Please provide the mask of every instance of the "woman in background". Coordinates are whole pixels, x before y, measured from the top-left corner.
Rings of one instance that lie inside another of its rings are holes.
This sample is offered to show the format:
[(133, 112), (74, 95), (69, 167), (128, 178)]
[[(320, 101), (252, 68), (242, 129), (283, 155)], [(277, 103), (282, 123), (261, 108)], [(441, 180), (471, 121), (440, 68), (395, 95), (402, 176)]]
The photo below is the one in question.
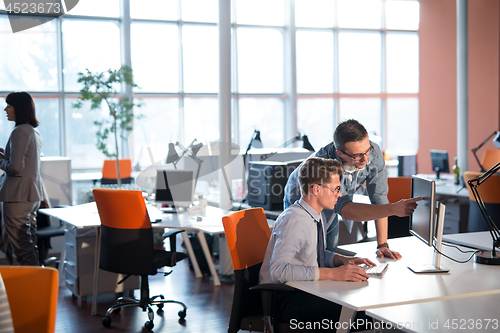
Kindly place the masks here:
[(15, 92), (9, 94), (6, 98), (7, 105), (5, 109), (8, 121), (15, 121), (15, 126), (8, 140), (5, 150), (0, 147), (0, 169), (5, 170), (0, 179), (0, 201), (2, 205), (2, 229), (3, 249), (8, 259), (12, 251), (20, 265), (38, 265), (38, 258), (36, 233), (36, 215), (42, 199), (42, 184), (40, 172), (40, 163), (42, 139), (40, 134), (36, 128), (38, 124), (35, 114), (35, 107), (31, 95), (25, 92)]

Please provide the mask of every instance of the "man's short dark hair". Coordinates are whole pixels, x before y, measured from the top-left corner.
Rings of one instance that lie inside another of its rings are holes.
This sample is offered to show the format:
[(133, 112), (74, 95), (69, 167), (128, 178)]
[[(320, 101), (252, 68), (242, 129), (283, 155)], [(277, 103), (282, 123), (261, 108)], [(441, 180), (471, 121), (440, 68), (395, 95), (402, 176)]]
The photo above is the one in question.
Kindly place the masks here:
[(366, 138), (368, 134), (364, 126), (355, 119), (350, 119), (342, 122), (338, 125), (334, 133), (333, 140), (334, 138), (334, 143), (337, 149), (342, 150), (345, 148), (345, 143), (352, 142), (361, 141)]
[(298, 180), (301, 189), (301, 193), (307, 195), (311, 187), (315, 184), (327, 184), (331, 182), (332, 175), (338, 175), (340, 176), (343, 172), (343, 168), (342, 164), (338, 161), (334, 159), (330, 159), (315, 157), (310, 157), (303, 163), (299, 170)]

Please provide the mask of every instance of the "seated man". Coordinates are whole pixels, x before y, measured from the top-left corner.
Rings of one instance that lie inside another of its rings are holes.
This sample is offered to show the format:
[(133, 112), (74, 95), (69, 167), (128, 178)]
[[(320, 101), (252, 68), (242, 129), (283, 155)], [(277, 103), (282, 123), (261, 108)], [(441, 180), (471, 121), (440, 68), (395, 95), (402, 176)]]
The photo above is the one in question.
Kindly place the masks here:
[[(341, 195), (339, 177), (343, 171), (342, 164), (336, 160), (312, 157), (304, 162), (299, 171), (298, 177), (301, 191), (301, 198), (284, 211), (277, 219), (269, 242), (260, 272), (260, 283), (285, 283), (289, 281), (319, 280), (358, 281), (366, 281), (369, 276), (359, 265), (364, 264), (371, 266), (375, 265), (372, 261), (362, 258), (344, 256), (325, 250), (325, 236), (321, 213), (323, 209), (332, 209)], [(305, 292), (297, 290), (279, 295), (274, 299), (275, 309), (275, 315), (282, 321), (289, 321), (291, 326), (299, 322), (324, 323), (328, 322), (333, 323), (328, 329), (333, 328), (340, 316), (341, 306)], [(364, 312), (359, 315), (364, 317)]]

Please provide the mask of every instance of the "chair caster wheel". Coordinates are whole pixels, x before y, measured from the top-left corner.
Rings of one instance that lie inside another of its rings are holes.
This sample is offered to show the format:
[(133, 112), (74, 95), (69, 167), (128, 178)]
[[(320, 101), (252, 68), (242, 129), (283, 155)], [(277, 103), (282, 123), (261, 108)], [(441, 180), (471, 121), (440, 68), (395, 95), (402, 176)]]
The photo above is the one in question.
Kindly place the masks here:
[(146, 328), (144, 329), (151, 330), (152, 330), (154, 326), (154, 325), (153, 321), (147, 321), (144, 326)]
[(180, 319), (184, 319), (186, 316), (186, 310), (182, 310), (178, 312), (178, 317), (179, 315)]
[(164, 304), (158, 304), (157, 306), (158, 310), (162, 310), (164, 308)]
[(111, 323), (111, 318), (108, 316), (104, 317), (103, 317), (102, 321), (102, 325), (105, 327), (110, 327)]

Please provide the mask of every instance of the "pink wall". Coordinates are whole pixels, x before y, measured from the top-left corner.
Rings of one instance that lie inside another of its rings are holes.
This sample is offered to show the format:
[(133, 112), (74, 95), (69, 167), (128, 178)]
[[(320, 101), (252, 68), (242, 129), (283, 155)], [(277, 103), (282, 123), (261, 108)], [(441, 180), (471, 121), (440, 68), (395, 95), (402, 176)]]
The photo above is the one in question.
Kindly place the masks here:
[[(429, 149), (443, 149), (449, 152), (450, 164), (453, 164), (453, 158), (457, 155), (456, 86), (456, 0), (420, 0), (421, 13), (420, 32), (420, 76), (419, 143), (418, 166), (419, 173), (432, 173)], [(500, 78), (500, 0), (469, 0), (469, 150), (480, 143), (495, 130), (499, 130), (500, 120), (499, 104)], [(477, 163), (471, 153), (469, 153), (469, 170), (479, 171)], [(478, 153), (480, 158), (486, 149), (495, 147), (489, 142)]]

